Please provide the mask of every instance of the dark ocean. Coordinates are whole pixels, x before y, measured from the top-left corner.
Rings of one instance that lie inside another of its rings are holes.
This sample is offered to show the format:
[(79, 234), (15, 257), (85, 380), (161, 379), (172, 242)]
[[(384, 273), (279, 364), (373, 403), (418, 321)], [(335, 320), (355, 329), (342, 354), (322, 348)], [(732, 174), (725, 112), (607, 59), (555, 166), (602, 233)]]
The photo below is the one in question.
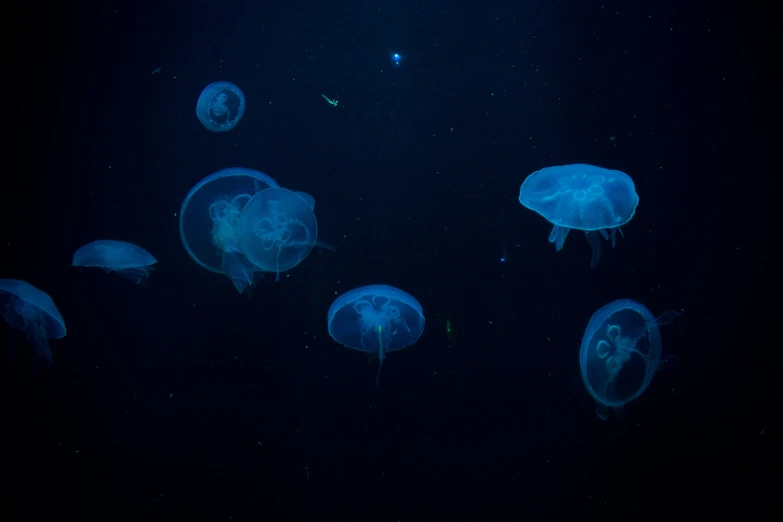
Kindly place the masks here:
[[(0, 431), (3, 442), (1, 521), (480, 521), (777, 520), (781, 515), (781, 414), (779, 304), (780, 233), (771, 214), (779, 184), (770, 169), (770, 131), (781, 90), (766, 4), (674, 1), (355, 0), (115, 2), (17, 3), (4, 9), (4, 117), (7, 124), (0, 181), (0, 278), (25, 281), (51, 296), (68, 334), (48, 341), (52, 358), (49, 368), (34, 351), (35, 339), (13, 326), (10, 295), (0, 283)], [(249, 168), (272, 177), (280, 187), (312, 195), (319, 239), (335, 249), (316, 247), (291, 270), (257, 274), (242, 294), (226, 275), (205, 269), (190, 256), (179, 233), (185, 195), (204, 178), (225, 168)], [(676, 356), (680, 363), (655, 376), (641, 395), (602, 421), (580, 371), (580, 347), (592, 314), (619, 298), (642, 303), (655, 318), (670, 309), (681, 315), (659, 329), (663, 357)], [(593, 269), (586, 234), (573, 229), (559, 252), (548, 240), (553, 224), (520, 202), (520, 186), (534, 171), (578, 163), (627, 173), (639, 198), (635, 212)], [(377, 384), (379, 355), (348, 348), (331, 337), (326, 314), (339, 295), (364, 285), (390, 285), (418, 301), (426, 326), (411, 346), (386, 353)], [(74, 251), (95, 240), (121, 240), (143, 247), (158, 261), (140, 284), (101, 269), (72, 267)], [(227, 132), (210, 132), (195, 114), (201, 90), (219, 80), (233, 83), (246, 97), (242, 118)]]

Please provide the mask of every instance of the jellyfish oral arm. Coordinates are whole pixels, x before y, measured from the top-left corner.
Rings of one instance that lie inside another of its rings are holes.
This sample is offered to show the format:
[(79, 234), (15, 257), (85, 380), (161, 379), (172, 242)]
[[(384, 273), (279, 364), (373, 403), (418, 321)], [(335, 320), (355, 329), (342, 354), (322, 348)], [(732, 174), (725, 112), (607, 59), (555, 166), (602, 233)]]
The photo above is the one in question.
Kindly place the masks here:
[(383, 326), (379, 325), (377, 328), (377, 332), (379, 351), (379, 365), (376, 377), (376, 381), (375, 385), (378, 386), (378, 384), (380, 373), (385, 357), (383, 342), (383, 336), (382, 334), (383, 330)]
[(314, 246), (316, 246), (332, 251), (337, 251), (337, 247), (319, 240), (316, 240)]

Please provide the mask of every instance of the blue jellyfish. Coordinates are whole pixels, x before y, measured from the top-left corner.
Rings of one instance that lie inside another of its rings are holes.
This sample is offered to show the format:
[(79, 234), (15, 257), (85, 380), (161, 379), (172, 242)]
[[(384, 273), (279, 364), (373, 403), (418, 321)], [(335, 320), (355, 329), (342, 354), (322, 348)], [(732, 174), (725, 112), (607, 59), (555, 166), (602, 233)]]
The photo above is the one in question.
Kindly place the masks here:
[(318, 231), (317, 222), (313, 211), (315, 202), (313, 197), (305, 193), (292, 191), (279, 187), (272, 187), (257, 193), (245, 206), (239, 219), (238, 229), (239, 241), (243, 251), (251, 262), (266, 271), (275, 272), (277, 282), (280, 272), (289, 270), (300, 263), (316, 245), (332, 249), (330, 245), (318, 241)]
[(0, 279), (0, 313), (10, 326), (22, 332), (32, 344), (36, 355), (44, 362), (46, 367), (52, 364), (52, 356), (47, 339), (58, 339), (67, 335), (64, 320), (48, 294), (24, 281), (13, 279)]
[(672, 310), (667, 311), (657, 318), (653, 317), (649, 310), (641, 304), (627, 299), (621, 299), (607, 304), (594, 313), (587, 326), (580, 348), (580, 367), (585, 386), (596, 402), (596, 414), (603, 420), (607, 419), (608, 408), (613, 408), (620, 416), (624, 405), (640, 396), (648, 386), (656, 372), (673, 366), (679, 362), (678, 356), (668, 356), (661, 360), (662, 342), (658, 327), (670, 323), (681, 314)]
[(617, 229), (622, 234), (621, 226), (631, 220), (639, 203), (633, 181), (626, 173), (583, 164), (574, 164), (545, 168), (533, 173), (526, 178), (520, 189), (519, 200), (522, 205), (538, 213), (554, 225), (549, 237), (549, 242), (555, 243), (557, 252), (561, 249), (568, 234), (571, 229), (583, 230), (592, 249), (591, 269), (595, 267), (601, 259), (601, 249), (598, 233), (606, 239), (611, 238), (611, 246), (615, 246)]
[(245, 109), (245, 98), (243, 92), (235, 85), (229, 82), (221, 81), (208, 85), (202, 92), (197, 103), (196, 114), (203, 125), (209, 130), (217, 132), (225, 132), (235, 127), (242, 117)]
[(97, 240), (83, 246), (74, 253), (72, 265), (82, 267), (98, 267), (103, 269), (107, 272), (114, 271), (120, 276), (138, 283), (149, 278), (149, 272), (157, 261), (149, 252), (138, 246), (128, 242), (112, 240)]
[(370, 285), (351, 290), (338, 297), (331, 306), (328, 312), (328, 330), (331, 337), (344, 346), (378, 356), (380, 361), (376, 381), (377, 386), (381, 368), (387, 352), (400, 350), (412, 345), (418, 340), (424, 330), (425, 320), (421, 306), (417, 300), (409, 294), (395, 287), (384, 285)]
[(256, 193), (278, 185), (271, 177), (261, 172), (244, 168), (227, 168), (209, 175), (192, 188), (185, 198), (180, 211), (180, 238), (187, 252), (198, 265), (215, 273), (227, 275), (232, 281), (236, 289), (241, 293), (256, 281), (262, 275), (264, 270), (247, 259), (240, 244), (238, 232), (238, 226), (240, 215), (245, 206)]

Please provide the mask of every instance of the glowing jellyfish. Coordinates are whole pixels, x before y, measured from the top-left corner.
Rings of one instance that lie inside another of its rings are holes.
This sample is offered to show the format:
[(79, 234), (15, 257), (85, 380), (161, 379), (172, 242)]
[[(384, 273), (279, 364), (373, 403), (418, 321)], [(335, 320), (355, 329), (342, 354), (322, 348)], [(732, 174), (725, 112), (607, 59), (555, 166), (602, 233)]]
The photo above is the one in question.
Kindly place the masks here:
[(108, 272), (113, 271), (122, 277), (138, 283), (149, 278), (149, 272), (157, 261), (148, 251), (134, 244), (122, 241), (110, 240), (98, 240), (85, 245), (78, 249), (73, 255), (72, 266), (101, 268)]
[(376, 381), (377, 386), (381, 368), (387, 352), (400, 350), (412, 345), (417, 341), (423, 332), (425, 323), (422, 307), (413, 296), (395, 287), (384, 285), (371, 285), (348, 291), (337, 298), (331, 306), (327, 315), (329, 335), (337, 342), (349, 348), (365, 352), (378, 357), (380, 361)]
[(227, 168), (209, 175), (193, 187), (184, 199), (180, 213), (180, 238), (187, 252), (198, 265), (212, 272), (228, 276), (240, 294), (260, 278), (264, 270), (247, 259), (240, 244), (238, 232), (239, 217), (245, 206), (257, 192), (273, 187), (277, 187), (277, 183), (269, 176), (261, 172), (244, 168)]
[(399, 67), (402, 59), (402, 57), (398, 52), (397, 54), (396, 52), (391, 54), (391, 59), (394, 65)]
[(266, 271), (275, 272), (277, 282), (280, 272), (290, 270), (306, 258), (315, 245), (334, 250), (331, 245), (318, 241), (318, 227), (314, 212), (315, 199), (304, 192), (296, 192), (279, 187), (272, 187), (257, 193), (245, 206), (239, 219), (238, 230), (239, 241), (243, 252), (252, 263)]
[(594, 313), (589, 322), (582, 340), (580, 352), (580, 368), (586, 388), (596, 402), (596, 414), (604, 421), (607, 417), (608, 409), (612, 408), (621, 416), (624, 405), (639, 397), (649, 385), (656, 372), (671, 367), (679, 362), (679, 357), (671, 356), (661, 359), (662, 343), (658, 327), (669, 323), (680, 314), (670, 309), (656, 319), (644, 305), (627, 299), (623, 299), (607, 304)]
[(62, 317), (54, 303), (48, 294), (24, 281), (13, 279), (0, 279), (0, 313), (11, 327), (23, 333), (33, 346), (36, 356), (48, 367), (52, 361), (52, 356), (47, 339), (58, 339), (66, 336), (66, 328)]
[(557, 251), (561, 250), (570, 229), (583, 230), (592, 249), (591, 269), (597, 265), (601, 257), (601, 249), (598, 234), (607, 239), (611, 238), (611, 246), (615, 246), (617, 229), (622, 234), (620, 227), (631, 220), (639, 201), (633, 181), (623, 172), (582, 164), (544, 168), (529, 175), (520, 188), (519, 200), (522, 205), (536, 212), (554, 225), (548, 240), (555, 244)]
[(223, 132), (233, 129), (242, 117), (245, 109), (245, 98), (243, 92), (235, 85), (229, 82), (221, 81), (208, 85), (202, 92), (197, 103), (196, 114), (203, 125), (209, 130), (217, 132)]

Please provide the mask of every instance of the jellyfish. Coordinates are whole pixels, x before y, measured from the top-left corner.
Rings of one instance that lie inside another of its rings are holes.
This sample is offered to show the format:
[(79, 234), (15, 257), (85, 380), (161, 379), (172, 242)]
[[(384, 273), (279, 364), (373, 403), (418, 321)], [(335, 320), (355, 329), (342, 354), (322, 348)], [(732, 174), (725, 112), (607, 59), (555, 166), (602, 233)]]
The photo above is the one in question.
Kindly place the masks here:
[(621, 226), (630, 221), (634, 214), (639, 201), (632, 179), (625, 173), (584, 164), (575, 164), (545, 168), (533, 173), (526, 178), (520, 189), (519, 200), (522, 205), (538, 213), (554, 225), (549, 237), (549, 242), (554, 243), (557, 251), (561, 250), (570, 229), (583, 230), (592, 249), (591, 268), (595, 268), (601, 257), (601, 247), (598, 237), (599, 233), (604, 239), (610, 239), (613, 249), (616, 241), (616, 231), (622, 232)]
[(145, 281), (149, 276), (149, 272), (157, 261), (149, 252), (138, 246), (128, 242), (112, 240), (97, 240), (83, 246), (74, 253), (72, 265), (82, 267), (98, 267), (103, 269), (107, 272), (113, 271), (122, 277), (138, 283)]
[(180, 236), (184, 247), (193, 260), (200, 266), (212, 272), (228, 276), (239, 293), (246, 292), (263, 275), (264, 269), (253, 264), (245, 255), (239, 242), (238, 229), (239, 220), (242, 210), (256, 193), (278, 185), (271, 177), (261, 172), (244, 168), (227, 168), (209, 175), (193, 187), (184, 199), (180, 212)]
[(266, 271), (275, 272), (277, 282), (281, 272), (289, 270), (306, 258), (315, 245), (334, 250), (331, 245), (318, 241), (318, 225), (313, 211), (315, 203), (313, 196), (302, 192), (296, 192), (279, 187), (271, 187), (259, 192), (244, 206), (238, 224), (238, 233), (241, 249), (252, 263)]
[(230, 82), (220, 81), (208, 85), (202, 92), (197, 103), (196, 114), (203, 125), (209, 130), (217, 132), (225, 132), (235, 127), (242, 117), (245, 109), (245, 97), (240, 88)]
[(33, 346), (35, 355), (47, 367), (51, 365), (52, 355), (47, 340), (63, 338), (66, 334), (66, 329), (64, 321), (56, 306), (48, 294), (24, 281), (13, 279), (0, 279), (0, 314), (11, 327), (23, 333)]
[(421, 306), (417, 300), (409, 294), (395, 287), (384, 285), (370, 285), (351, 290), (338, 297), (331, 306), (327, 314), (329, 335), (337, 342), (349, 348), (365, 352), (378, 357), (380, 361), (376, 378), (377, 387), (380, 372), (387, 352), (400, 350), (412, 345), (417, 341), (423, 332), (425, 320)]
[(681, 314), (672, 310), (666, 311), (656, 319), (644, 305), (628, 299), (621, 299), (603, 306), (591, 317), (581, 343), (580, 356), (580, 368), (586, 388), (596, 402), (596, 413), (601, 420), (606, 420), (609, 408), (613, 408), (618, 415), (622, 415), (624, 405), (639, 397), (649, 385), (656, 372), (672, 367), (680, 361), (675, 355), (661, 358), (662, 342), (658, 327), (670, 323)]

